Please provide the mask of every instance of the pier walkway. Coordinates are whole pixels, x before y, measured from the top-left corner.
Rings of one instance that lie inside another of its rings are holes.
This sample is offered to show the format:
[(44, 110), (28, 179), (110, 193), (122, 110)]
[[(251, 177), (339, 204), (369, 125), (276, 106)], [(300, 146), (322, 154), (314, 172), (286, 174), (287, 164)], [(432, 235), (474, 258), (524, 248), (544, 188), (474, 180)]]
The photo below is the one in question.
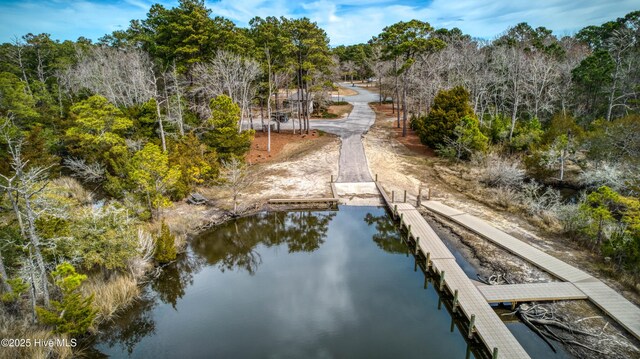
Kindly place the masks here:
[[(640, 340), (640, 309), (617, 292), (598, 279), (581, 270), (534, 247), (492, 226), (488, 223), (476, 217), (445, 205), (437, 201), (426, 201), (421, 204), (429, 210), (462, 226), (502, 248), (527, 261), (554, 276), (572, 285), (584, 294), (584, 296), (623, 327), (636, 338)], [(501, 290), (495, 288), (496, 292)]]
[(407, 203), (391, 203), (385, 193), (381, 190), (384, 199), (396, 218), (400, 218), (401, 226), (406, 228), (410, 237), (416, 242), (416, 252), (420, 252), (426, 260), (425, 267), (438, 275), (440, 279), (440, 290), (447, 289), (454, 297), (454, 310), (460, 309), (470, 324), (469, 335), (477, 335), (489, 351), (499, 358), (530, 358), (517, 340), (494, 311), (480, 291), (467, 276), (457, 263), (453, 255), (447, 248), (415, 207)]

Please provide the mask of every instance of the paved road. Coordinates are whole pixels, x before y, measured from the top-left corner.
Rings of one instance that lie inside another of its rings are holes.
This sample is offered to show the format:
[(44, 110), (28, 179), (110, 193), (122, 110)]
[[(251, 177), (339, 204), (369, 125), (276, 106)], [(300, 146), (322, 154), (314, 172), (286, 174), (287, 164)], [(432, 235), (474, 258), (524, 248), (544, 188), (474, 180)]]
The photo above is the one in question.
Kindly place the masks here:
[[(347, 183), (356, 182), (369, 182), (373, 181), (369, 169), (362, 142), (362, 137), (368, 130), (375, 120), (375, 114), (367, 103), (377, 101), (378, 95), (364, 89), (357, 87), (349, 87), (358, 92), (358, 95), (344, 97), (344, 99), (351, 103), (354, 107), (350, 114), (346, 119), (338, 120), (314, 120), (310, 121), (312, 129), (318, 129), (330, 133), (338, 135), (341, 139), (341, 145), (339, 165), (339, 171), (337, 182), (343, 182)], [(343, 86), (351, 86), (344, 83)]]

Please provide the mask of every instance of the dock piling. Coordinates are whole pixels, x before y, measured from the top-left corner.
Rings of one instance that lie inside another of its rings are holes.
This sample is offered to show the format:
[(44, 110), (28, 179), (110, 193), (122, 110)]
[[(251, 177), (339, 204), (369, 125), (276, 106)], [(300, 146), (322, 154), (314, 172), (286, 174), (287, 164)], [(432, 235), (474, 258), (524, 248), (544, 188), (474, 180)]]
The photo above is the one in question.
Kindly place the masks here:
[(453, 304), (452, 303), (453, 308), (453, 312), (456, 313), (458, 304), (458, 289), (455, 289), (454, 293)]
[(468, 337), (470, 340), (473, 336), (473, 334), (475, 326), (475, 314), (471, 314), (469, 325), (468, 333)]

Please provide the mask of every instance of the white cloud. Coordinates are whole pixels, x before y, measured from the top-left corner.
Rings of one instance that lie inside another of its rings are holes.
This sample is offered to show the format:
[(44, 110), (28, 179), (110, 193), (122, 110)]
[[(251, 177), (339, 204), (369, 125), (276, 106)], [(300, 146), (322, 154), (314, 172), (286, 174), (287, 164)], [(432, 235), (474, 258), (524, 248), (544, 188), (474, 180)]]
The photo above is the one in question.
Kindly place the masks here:
[(148, 9), (144, 10), (138, 6), (123, 6), (126, 4), (110, 4), (87, 1), (60, 2), (56, 1), (38, 2), (31, 0), (14, 3), (0, 3), (0, 22), (2, 26), (0, 30), (0, 41), (8, 41), (15, 36), (21, 36), (27, 33), (50, 33), (54, 39), (64, 40), (68, 39), (75, 40), (80, 36), (95, 39), (107, 33), (127, 27), (131, 19), (144, 17)]
[[(251, 18), (258, 16), (308, 17), (326, 31), (333, 45), (365, 42), (381, 32), (384, 27), (402, 20), (418, 19), (429, 22), (436, 27), (458, 27), (467, 33), (477, 37), (492, 38), (519, 22), (527, 22), (534, 27), (544, 26), (553, 30), (558, 35), (574, 32), (588, 25), (597, 25), (624, 15), (639, 8), (637, 0), (585, 0), (577, 1), (555, 0), (522, 1), (502, 0), (485, 1), (477, 0), (435, 0), (428, 2), (417, 2), (406, 0), (304, 0), (296, 2), (284, 0), (210, 0), (205, 4), (212, 9), (212, 14), (227, 17), (241, 26), (246, 26)], [(28, 32), (38, 33), (46, 32), (59, 39), (76, 39), (79, 35), (95, 39), (105, 34), (128, 26), (129, 20), (144, 18), (154, 0), (116, 0), (110, 2), (91, 0), (72, 1), (50, 0), (44, 1), (28, 0), (24, 1), (12, 0), (0, 2), (0, 41), (7, 41), (14, 35), (20, 36)], [(177, 5), (177, 0), (163, 0), (168, 7)]]

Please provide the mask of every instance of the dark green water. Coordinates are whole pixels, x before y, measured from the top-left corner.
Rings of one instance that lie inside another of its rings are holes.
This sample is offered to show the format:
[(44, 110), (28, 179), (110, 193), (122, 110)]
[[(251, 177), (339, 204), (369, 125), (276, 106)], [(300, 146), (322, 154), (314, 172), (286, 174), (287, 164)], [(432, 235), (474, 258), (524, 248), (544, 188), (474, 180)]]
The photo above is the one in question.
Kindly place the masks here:
[(99, 340), (96, 349), (111, 357), (203, 358), (465, 358), (466, 344), (458, 330), (449, 331), (450, 317), (445, 309), (437, 310), (438, 297), (433, 288), (423, 290), (423, 273), (413, 271), (413, 259), (406, 257), (404, 244), (400, 241), (397, 231), (383, 209), (374, 207), (342, 207), (336, 212), (311, 212), (265, 213), (227, 223), (194, 240), (187, 257), (164, 271), (162, 276), (152, 283), (143, 301), (126, 313)]
[[(394, 224), (382, 208), (341, 206), (337, 212), (310, 212), (264, 213), (226, 223), (193, 240), (186, 256), (164, 269), (161, 275), (147, 286), (144, 297), (100, 335), (89, 356), (101, 356), (143, 358), (466, 358), (467, 345), (456, 327), (450, 332), (451, 317), (445, 308), (438, 310), (438, 296), (432, 285), (423, 290), (424, 274), (419, 270), (414, 273), (414, 259), (409, 256)], [(510, 327), (522, 342), (531, 341), (526, 349), (543, 350), (532, 357), (547, 357), (543, 346), (520, 324)], [(470, 276), (474, 268), (467, 266), (466, 270)]]

